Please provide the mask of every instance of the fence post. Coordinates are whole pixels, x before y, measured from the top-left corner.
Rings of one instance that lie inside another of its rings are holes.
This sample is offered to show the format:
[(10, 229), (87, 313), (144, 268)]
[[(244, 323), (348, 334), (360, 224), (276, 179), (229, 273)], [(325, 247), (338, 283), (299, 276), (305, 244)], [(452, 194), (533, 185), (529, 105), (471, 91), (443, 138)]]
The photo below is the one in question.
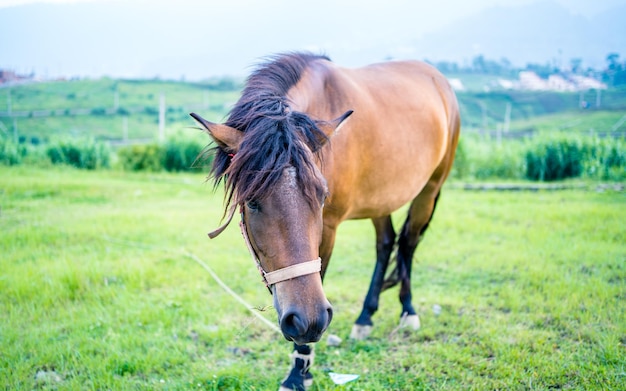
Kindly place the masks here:
[(164, 141), (165, 137), (165, 95), (163, 92), (160, 94), (159, 115), (159, 141)]
[(504, 129), (504, 133), (508, 133), (510, 125), (510, 121), (512, 106), (511, 102), (507, 102), (506, 107), (505, 116)]
[(122, 117), (122, 121), (123, 141), (125, 145), (128, 141), (128, 115), (127, 117), (126, 115)]

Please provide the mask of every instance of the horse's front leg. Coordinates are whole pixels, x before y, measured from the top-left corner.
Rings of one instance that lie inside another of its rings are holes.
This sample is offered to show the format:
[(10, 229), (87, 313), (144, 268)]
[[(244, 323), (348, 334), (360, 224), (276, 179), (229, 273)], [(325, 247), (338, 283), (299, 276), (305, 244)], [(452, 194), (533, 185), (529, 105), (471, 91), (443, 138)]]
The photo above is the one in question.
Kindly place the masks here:
[(395, 242), (396, 235), (392, 225), (392, 221), (390, 216), (380, 218), (372, 219), (376, 232), (376, 246), (377, 258), (369, 289), (363, 304), (363, 308), (361, 313), (351, 331), (350, 338), (355, 339), (364, 339), (370, 335), (373, 324), (371, 317), (378, 309), (379, 297), (383, 287), (384, 278)]
[(313, 384), (313, 377), (309, 370), (313, 363), (314, 359), (314, 353), (312, 345), (300, 345), (294, 344), (294, 350), (290, 356), (291, 358), (291, 369), (288, 375), (283, 380), (278, 391), (290, 391), (294, 390), (299, 391), (304, 391)]

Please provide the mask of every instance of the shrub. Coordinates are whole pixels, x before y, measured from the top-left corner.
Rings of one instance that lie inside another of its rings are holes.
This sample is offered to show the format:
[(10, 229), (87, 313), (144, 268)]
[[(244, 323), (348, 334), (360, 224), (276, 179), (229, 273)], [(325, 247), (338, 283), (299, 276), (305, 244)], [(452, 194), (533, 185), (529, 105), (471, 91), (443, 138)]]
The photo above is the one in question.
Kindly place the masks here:
[(204, 147), (201, 141), (197, 139), (189, 139), (178, 136), (170, 138), (164, 144), (156, 144), (134, 145), (122, 148), (117, 151), (118, 159), (123, 169), (131, 171), (159, 171), (164, 169), (173, 172), (198, 170), (210, 163), (210, 156), (205, 156), (203, 152)]
[(557, 136), (543, 137), (537, 139), (532, 142), (525, 155), (526, 165), (526, 177), (532, 180), (547, 181), (551, 181), (581, 176), (582, 172), (584, 156), (583, 153), (583, 146), (581, 140), (577, 137), (558, 135)]
[(98, 107), (91, 109), (90, 114), (96, 116), (101, 116), (106, 114), (106, 108), (102, 107)]
[(626, 142), (622, 139), (612, 139), (608, 138), (604, 139), (593, 137), (586, 142), (583, 147), (585, 158), (583, 166), (584, 175), (590, 178), (604, 180), (622, 180), (626, 179)]
[(110, 164), (110, 150), (108, 144), (90, 139), (88, 140), (59, 140), (51, 143), (46, 149), (46, 153), (50, 160), (54, 164), (67, 164), (78, 168), (91, 170), (101, 168), (107, 168)]
[(9, 139), (10, 138), (0, 137), (0, 164), (9, 165), (9, 166), (14, 165), (20, 164), (22, 160), (24, 154), (22, 148), (17, 144)]
[(170, 138), (165, 144), (164, 168), (168, 171), (191, 171), (199, 168), (199, 165), (194, 165), (198, 156), (203, 152), (203, 145), (196, 141), (188, 139), (176, 138)]
[(133, 145), (120, 148), (117, 153), (119, 161), (123, 168), (123, 169), (131, 171), (140, 171), (144, 170), (149, 171), (161, 171), (164, 167), (163, 163), (165, 154), (164, 148), (160, 145), (156, 144), (147, 144), (143, 145)]
[(523, 148), (525, 143), (517, 141), (509, 141), (497, 142), (490, 138), (481, 137), (470, 134), (461, 136), (457, 149), (452, 174), (452, 178), (497, 179), (518, 179), (523, 177), (524, 169)]

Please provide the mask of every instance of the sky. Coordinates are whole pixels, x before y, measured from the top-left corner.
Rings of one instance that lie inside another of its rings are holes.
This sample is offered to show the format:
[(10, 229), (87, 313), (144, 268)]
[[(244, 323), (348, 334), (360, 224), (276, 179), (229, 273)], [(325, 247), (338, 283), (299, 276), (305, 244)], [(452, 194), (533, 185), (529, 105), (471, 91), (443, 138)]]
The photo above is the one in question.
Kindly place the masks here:
[[(510, 7), (534, 3), (539, 0), (442, 0), (425, 2), (421, 0), (388, 0), (375, 2), (364, 0), (266, 0), (262, 1), (244, 0), (125, 0), (48, 0), (40, 1), (0, 0), (0, 68), (8, 68), (24, 73), (34, 72), (43, 77), (73, 76), (152, 77), (198, 79), (222, 75), (243, 76), (263, 57), (272, 53), (296, 50), (306, 50), (328, 54), (335, 61), (348, 66), (355, 66), (383, 59), (385, 50), (401, 55), (404, 47), (411, 45), (411, 41), (440, 30), (491, 7)], [(626, 0), (551, 0), (568, 9), (572, 14), (593, 15), (617, 4), (624, 4)], [(36, 5), (48, 2), (47, 8)]]

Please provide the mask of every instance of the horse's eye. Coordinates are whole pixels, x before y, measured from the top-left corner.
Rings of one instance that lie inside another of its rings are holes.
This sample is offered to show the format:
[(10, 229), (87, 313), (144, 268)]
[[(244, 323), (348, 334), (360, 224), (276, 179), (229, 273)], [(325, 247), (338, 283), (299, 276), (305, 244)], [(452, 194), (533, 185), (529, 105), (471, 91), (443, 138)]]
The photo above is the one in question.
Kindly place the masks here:
[(247, 202), (246, 205), (249, 209), (253, 211), (257, 211), (260, 209), (260, 205), (258, 201), (255, 200), (251, 200)]

